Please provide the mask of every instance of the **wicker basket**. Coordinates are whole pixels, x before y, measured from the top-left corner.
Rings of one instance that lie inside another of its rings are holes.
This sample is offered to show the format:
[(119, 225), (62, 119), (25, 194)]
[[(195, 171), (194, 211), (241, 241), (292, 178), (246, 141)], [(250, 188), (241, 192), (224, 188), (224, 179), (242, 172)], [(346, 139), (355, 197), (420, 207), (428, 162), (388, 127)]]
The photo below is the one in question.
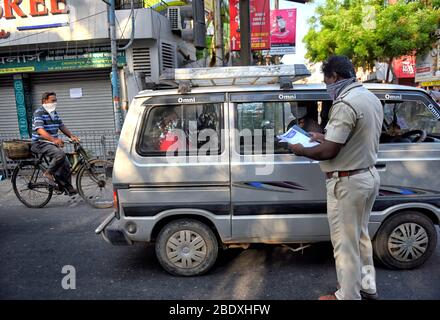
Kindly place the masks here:
[(7, 157), (11, 159), (12, 160), (20, 160), (32, 158), (31, 146), (31, 142), (26, 140), (12, 140), (10, 141), (3, 141), (3, 146)]

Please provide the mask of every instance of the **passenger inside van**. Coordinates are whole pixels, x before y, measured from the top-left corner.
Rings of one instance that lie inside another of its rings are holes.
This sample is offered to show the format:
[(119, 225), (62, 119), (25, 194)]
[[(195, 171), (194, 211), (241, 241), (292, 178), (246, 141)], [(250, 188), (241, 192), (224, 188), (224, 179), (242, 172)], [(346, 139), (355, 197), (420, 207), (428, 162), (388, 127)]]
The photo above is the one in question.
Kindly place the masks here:
[(172, 109), (170, 110), (165, 110), (162, 120), (158, 123), (161, 133), (159, 137), (158, 146), (159, 151), (166, 151), (176, 142), (178, 138), (172, 131), (177, 128), (180, 120), (176, 112)]
[[(290, 122), (287, 126), (286, 130), (289, 130), (292, 126), (296, 124), (302, 128), (306, 131), (311, 132), (317, 132), (321, 133), (323, 132), (322, 128), (319, 124), (318, 119), (318, 107), (316, 101), (300, 101), (296, 107), (293, 103), (291, 106), (291, 110), (292, 114), (299, 116), (298, 119), (294, 119), (290, 121)], [(305, 109), (305, 114), (302, 115), (296, 114)]]

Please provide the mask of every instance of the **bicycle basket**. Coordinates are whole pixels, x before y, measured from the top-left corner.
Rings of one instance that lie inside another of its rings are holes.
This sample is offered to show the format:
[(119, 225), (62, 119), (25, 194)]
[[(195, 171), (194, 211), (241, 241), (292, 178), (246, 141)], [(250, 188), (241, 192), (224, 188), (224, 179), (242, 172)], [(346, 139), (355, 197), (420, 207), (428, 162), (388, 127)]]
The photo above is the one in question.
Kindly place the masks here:
[(13, 140), (9, 141), (3, 141), (3, 146), (7, 157), (12, 160), (20, 160), (32, 158), (31, 145), (31, 141), (25, 140)]

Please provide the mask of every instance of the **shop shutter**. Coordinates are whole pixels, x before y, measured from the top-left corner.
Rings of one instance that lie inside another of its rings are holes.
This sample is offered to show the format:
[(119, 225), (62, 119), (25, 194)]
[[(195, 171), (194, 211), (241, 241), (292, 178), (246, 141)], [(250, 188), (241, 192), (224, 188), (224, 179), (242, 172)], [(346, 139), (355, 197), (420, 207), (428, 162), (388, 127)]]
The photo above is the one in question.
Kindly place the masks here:
[[(33, 106), (33, 110), (41, 105), (41, 98), (43, 93), (51, 91), (56, 92), (58, 101), (57, 110), (66, 126), (73, 132), (84, 131), (115, 131), (110, 76), (110, 69), (85, 72), (53, 73), (37, 74), (31, 75), (31, 82)], [(82, 93), (82, 98), (71, 98), (71, 89), (81, 89)]]
[(8, 76), (0, 76), (0, 137), (12, 137), (14, 136), (19, 137), (19, 132), (17, 112), (15, 100), (15, 94), (13, 86), (13, 81), (12, 74)]

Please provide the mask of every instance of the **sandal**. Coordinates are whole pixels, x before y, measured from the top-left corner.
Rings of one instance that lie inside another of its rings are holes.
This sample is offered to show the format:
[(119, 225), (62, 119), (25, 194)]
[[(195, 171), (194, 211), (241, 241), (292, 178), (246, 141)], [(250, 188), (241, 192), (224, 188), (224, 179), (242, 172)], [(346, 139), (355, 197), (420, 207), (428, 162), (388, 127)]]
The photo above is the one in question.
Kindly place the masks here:
[(52, 174), (48, 173), (43, 173), (43, 177), (46, 183), (53, 187), (57, 187), (57, 185)]

